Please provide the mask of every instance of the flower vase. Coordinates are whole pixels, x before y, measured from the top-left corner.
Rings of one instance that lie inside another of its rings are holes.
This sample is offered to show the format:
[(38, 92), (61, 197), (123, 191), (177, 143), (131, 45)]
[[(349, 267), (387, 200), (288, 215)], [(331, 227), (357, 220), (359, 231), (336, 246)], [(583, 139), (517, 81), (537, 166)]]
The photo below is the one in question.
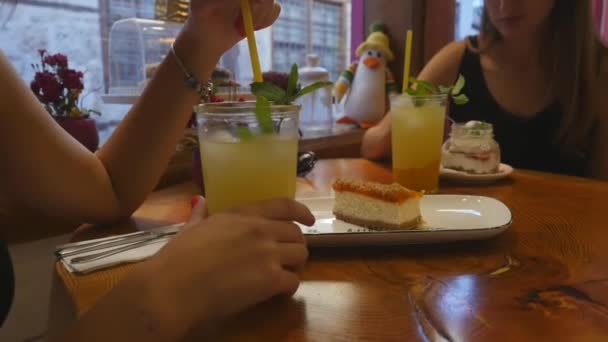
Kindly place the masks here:
[(88, 149), (89, 151), (94, 152), (99, 148), (99, 135), (95, 120), (90, 118), (55, 118), (58, 124), (68, 133)]

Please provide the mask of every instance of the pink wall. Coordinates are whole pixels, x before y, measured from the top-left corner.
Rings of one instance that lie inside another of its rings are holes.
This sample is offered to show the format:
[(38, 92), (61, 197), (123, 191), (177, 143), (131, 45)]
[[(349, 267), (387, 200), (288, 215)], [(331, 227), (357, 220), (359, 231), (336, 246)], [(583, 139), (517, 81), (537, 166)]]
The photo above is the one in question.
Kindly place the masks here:
[(593, 0), (593, 7), (595, 18), (594, 18), (599, 25), (600, 34), (605, 40), (608, 39), (608, 0)]
[(602, 3), (601, 8), (602, 18), (600, 22), (601, 22), (601, 34), (604, 39), (608, 39), (608, 0), (603, 0)]
[(365, 29), (364, 6), (364, 0), (352, 0), (352, 21), (351, 56), (352, 61), (357, 59), (356, 52), (357, 47), (364, 41), (365, 37)]

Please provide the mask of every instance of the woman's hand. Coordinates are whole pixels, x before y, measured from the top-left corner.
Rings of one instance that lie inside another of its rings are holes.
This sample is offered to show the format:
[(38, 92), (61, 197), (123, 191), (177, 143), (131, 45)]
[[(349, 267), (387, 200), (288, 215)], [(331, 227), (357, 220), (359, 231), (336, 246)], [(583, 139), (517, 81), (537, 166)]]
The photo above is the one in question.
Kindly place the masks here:
[(149, 260), (148, 269), (159, 282), (154, 284), (163, 296), (163, 310), (172, 317), (165, 318), (179, 324), (186, 324), (187, 329), (201, 322), (209, 323), (234, 314), (277, 295), (295, 293), (299, 284), (298, 270), (302, 268), (308, 256), (303, 234), (294, 221), (309, 225), (314, 224), (314, 218), (306, 207), (291, 200), (275, 200), (237, 208), (207, 218), (204, 200), (197, 205), (187, 226), (156, 256)]
[(297, 271), (303, 267), (308, 255), (303, 235), (295, 222), (312, 225), (315, 219), (306, 207), (291, 200), (275, 200), (237, 208), (207, 218), (207, 210), (203, 199), (196, 205), (189, 221), (182, 231), (155, 256), (135, 267), (132, 272), (80, 319), (57, 341), (113, 341), (118, 339), (128, 341), (142, 340), (167, 341), (181, 340), (193, 333), (197, 333), (221, 319), (244, 310), (276, 295), (295, 293), (299, 283)]
[[(241, 0), (192, 0), (190, 7), (190, 15), (185, 26), (185, 31), (192, 36), (211, 44), (208, 48), (219, 49), (222, 53), (230, 48), (240, 40), (244, 38), (243, 23), (241, 15)], [(281, 9), (280, 5), (274, 0), (250, 0), (255, 28), (258, 30), (270, 26), (279, 16)]]

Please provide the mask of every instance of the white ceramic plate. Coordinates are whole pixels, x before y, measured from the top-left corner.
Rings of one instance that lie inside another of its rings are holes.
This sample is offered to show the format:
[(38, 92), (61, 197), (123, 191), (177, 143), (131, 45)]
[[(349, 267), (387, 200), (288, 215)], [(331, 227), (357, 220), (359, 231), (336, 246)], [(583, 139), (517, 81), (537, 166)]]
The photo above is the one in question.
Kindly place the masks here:
[(460, 181), (468, 183), (489, 183), (497, 181), (507, 177), (514, 171), (513, 167), (506, 164), (500, 164), (498, 172), (490, 174), (472, 174), (461, 171), (454, 170), (445, 168), (441, 168), (440, 174), (443, 179), (447, 179), (451, 180)]
[(358, 246), (424, 244), (487, 239), (501, 233), (511, 226), (512, 218), (511, 212), (505, 204), (493, 198), (475, 196), (453, 195), (426, 195), (421, 202), (421, 209), (424, 222), (419, 230), (383, 231), (374, 231), (336, 219), (332, 212), (334, 197), (329, 197), (298, 200), (308, 206), (318, 220), (313, 227), (302, 227), (310, 246), (314, 247), (329, 246)]

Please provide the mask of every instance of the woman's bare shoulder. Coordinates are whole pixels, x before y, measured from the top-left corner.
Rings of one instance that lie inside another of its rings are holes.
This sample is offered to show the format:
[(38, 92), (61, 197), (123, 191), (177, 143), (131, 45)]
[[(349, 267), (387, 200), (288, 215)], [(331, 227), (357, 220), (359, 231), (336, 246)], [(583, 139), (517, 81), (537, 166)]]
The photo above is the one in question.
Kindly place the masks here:
[[(0, 93), (7, 94), (4, 90), (9, 89), (13, 90), (15, 87), (14, 81), (20, 81), (20, 78), (16, 74), (16, 72), (12, 66), (11, 62), (0, 48)], [(0, 103), (2, 103), (2, 97), (0, 97)]]
[(7, 68), (11, 65), (9, 60), (2, 49), (0, 49), (0, 68), (4, 68), (3, 69)]
[(427, 64), (422, 71), (419, 76), (420, 79), (436, 84), (442, 84), (444, 85), (451, 84), (456, 80), (462, 59), (465, 51), (469, 43), (468, 39), (456, 41), (450, 43), (445, 46), (437, 53), (433, 57)]

